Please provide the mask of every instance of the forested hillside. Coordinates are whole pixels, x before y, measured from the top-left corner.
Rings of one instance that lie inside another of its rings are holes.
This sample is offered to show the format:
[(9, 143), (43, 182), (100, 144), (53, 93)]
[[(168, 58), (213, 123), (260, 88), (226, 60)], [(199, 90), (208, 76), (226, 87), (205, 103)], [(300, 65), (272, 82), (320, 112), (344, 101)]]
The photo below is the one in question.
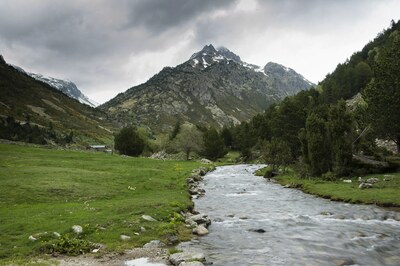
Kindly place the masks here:
[(304, 175), (319, 176), (327, 173), (334, 176), (343, 176), (355, 172), (360, 162), (354, 162), (353, 154), (369, 155), (379, 159), (386, 154), (385, 149), (376, 148), (375, 139), (380, 138), (393, 141), (397, 144), (397, 153), (400, 149), (400, 64), (400, 22), (392, 22), (391, 27), (383, 31), (360, 51), (353, 54), (346, 62), (341, 64), (316, 87), (284, 99), (281, 103), (273, 105), (262, 114), (256, 116), (248, 123), (244, 123), (231, 129), (233, 140), (231, 144), (234, 148), (240, 150), (243, 156), (250, 158), (262, 154), (266, 160), (278, 160), (281, 165), (297, 162), (300, 172)]

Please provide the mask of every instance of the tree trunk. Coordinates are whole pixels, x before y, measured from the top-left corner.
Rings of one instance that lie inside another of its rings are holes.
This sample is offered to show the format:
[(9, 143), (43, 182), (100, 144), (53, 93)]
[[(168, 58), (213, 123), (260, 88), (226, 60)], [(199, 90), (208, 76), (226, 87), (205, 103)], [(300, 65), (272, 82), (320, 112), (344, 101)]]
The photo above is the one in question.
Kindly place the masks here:
[(400, 134), (399, 136), (398, 134), (397, 139), (395, 142), (397, 146), (397, 153), (400, 154)]

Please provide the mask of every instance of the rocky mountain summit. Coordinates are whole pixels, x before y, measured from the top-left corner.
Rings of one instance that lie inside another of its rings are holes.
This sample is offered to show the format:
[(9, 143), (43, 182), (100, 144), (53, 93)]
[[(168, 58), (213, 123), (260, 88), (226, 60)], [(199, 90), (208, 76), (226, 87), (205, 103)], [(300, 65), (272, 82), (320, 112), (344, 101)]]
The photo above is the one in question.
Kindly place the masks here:
[(289, 95), (293, 95), (299, 91), (310, 88), (313, 84), (293, 70), (275, 63), (268, 63), (264, 68), (243, 62), (240, 57), (224, 47), (216, 49), (211, 44), (206, 46), (200, 51), (195, 53), (185, 62), (175, 67), (166, 67), (143, 84), (133, 87), (99, 107), (108, 113), (111, 119), (123, 125), (145, 125), (156, 131), (163, 131), (170, 130), (177, 120), (190, 122), (194, 124), (212, 125), (219, 128), (225, 125), (236, 124), (249, 119), (256, 114), (262, 111), (274, 102), (278, 101)]
[(86, 104), (92, 107), (96, 107), (100, 104), (90, 99), (85, 95), (77, 88), (76, 84), (68, 80), (64, 80), (51, 77), (42, 75), (41, 74), (31, 73), (26, 71), (20, 67), (16, 66), (13, 65), (14, 68), (23, 73), (37, 80), (45, 83), (58, 90), (62, 92), (68, 96), (79, 101), (81, 103)]

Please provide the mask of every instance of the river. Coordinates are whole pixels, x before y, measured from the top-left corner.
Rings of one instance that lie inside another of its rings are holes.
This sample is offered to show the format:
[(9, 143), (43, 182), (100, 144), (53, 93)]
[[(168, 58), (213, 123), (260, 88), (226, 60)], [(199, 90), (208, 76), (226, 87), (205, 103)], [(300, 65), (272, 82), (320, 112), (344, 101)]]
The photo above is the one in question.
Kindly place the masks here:
[[(209, 228), (210, 233), (206, 236), (181, 245), (182, 249), (200, 251), (206, 254), (207, 260), (217, 266), (238, 265), (394, 265), (400, 265), (400, 213), (394, 212), (373, 206), (357, 205), (335, 202), (315, 197), (294, 189), (288, 189), (252, 174), (262, 166), (256, 165), (236, 165), (219, 167), (214, 171), (206, 175), (201, 185), (206, 191), (206, 195), (194, 201), (196, 209), (200, 212), (209, 215), (213, 222)], [(255, 232), (259, 229), (264, 232)]]

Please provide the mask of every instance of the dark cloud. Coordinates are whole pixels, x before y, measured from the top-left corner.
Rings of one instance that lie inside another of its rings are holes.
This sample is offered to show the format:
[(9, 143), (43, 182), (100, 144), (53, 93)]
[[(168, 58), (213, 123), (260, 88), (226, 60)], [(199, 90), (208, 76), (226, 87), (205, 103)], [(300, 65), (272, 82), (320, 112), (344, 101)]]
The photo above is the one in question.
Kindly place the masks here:
[(395, 11), (400, 10), (400, 2), (396, 0), (339, 0), (335, 1), (315, 0), (119, 0), (112, 1), (106, 0), (87, 1), (72, 0), (1, 0), (0, 13), (0, 53), (11, 63), (19, 65), (30, 71), (72, 80), (85, 92), (99, 102), (103, 102), (130, 87), (146, 80), (159, 71), (166, 65), (173, 66), (182, 62), (206, 44), (223, 45), (240, 55), (243, 60), (261, 65), (274, 60), (295, 69), (316, 83), (320, 79), (338, 63), (375, 36), (377, 32), (388, 26), (391, 19), (400, 19)]
[(228, 8), (236, 3), (236, 0), (183, 0), (147, 0), (145, 1), (137, 1), (130, 4), (129, 6), (128, 27), (134, 27), (141, 26), (155, 33), (158, 33), (181, 25), (197, 19), (200, 16), (204, 14), (204, 19), (206, 19), (210, 12), (223, 8)]

